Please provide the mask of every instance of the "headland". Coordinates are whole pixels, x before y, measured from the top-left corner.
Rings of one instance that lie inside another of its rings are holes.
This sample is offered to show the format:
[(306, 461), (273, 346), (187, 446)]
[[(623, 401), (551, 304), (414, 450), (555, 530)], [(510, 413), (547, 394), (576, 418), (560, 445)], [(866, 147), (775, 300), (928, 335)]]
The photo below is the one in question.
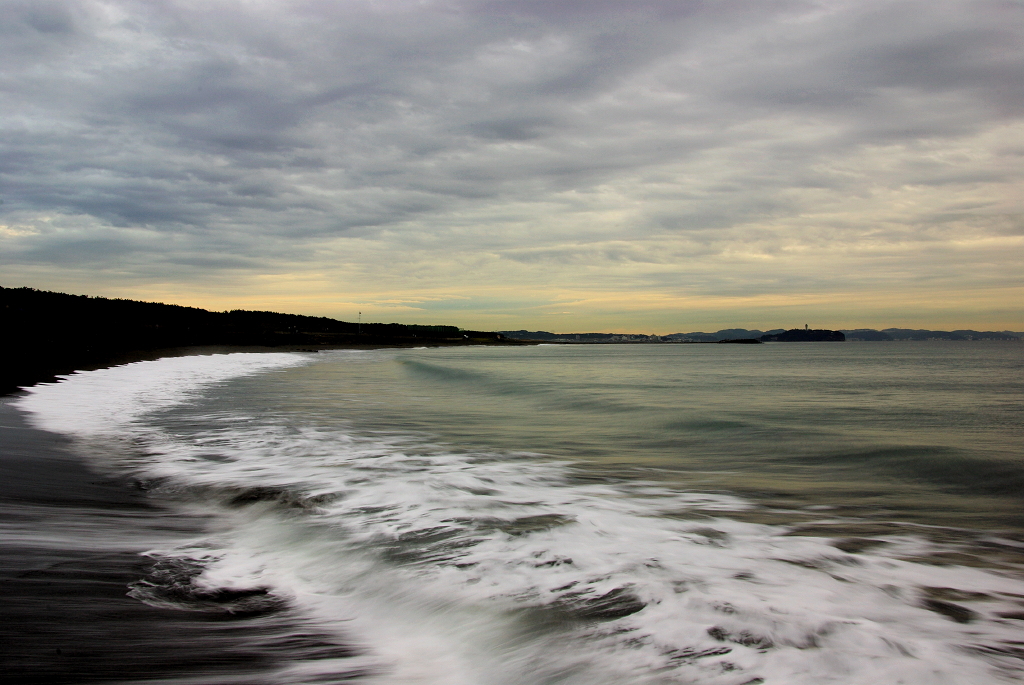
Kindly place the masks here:
[(522, 341), (505, 339), (500, 333), (468, 330), (446, 325), (409, 325), (393, 323), (355, 323), (326, 318), (261, 311), (238, 310), (219, 312), (168, 304), (75, 295), (24, 288), (0, 288), (0, 326), (5, 332), (0, 339), (0, 353), (5, 362), (0, 367), (0, 394), (6, 394), (24, 386), (55, 379), (56, 375), (169, 356), (223, 353), (238, 351), (314, 351), (326, 349), (474, 345), (522, 345)]

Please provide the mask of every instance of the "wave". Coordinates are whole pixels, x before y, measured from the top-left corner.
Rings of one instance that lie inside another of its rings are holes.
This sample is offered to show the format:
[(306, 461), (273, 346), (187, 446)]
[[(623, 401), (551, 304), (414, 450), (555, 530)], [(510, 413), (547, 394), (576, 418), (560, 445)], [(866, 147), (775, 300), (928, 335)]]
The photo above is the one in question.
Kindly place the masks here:
[[(298, 668), (281, 682), (339, 682), (357, 677), (367, 683), (512, 684), (696, 683), (718, 685), (903, 682), (913, 683), (1017, 682), (1024, 673), (1014, 651), (1020, 623), (1005, 617), (1019, 610), (1024, 587), (1018, 578), (984, 569), (917, 563), (941, 544), (905, 534), (882, 535), (860, 552), (843, 552), (829, 537), (791, 536), (789, 528), (742, 522), (732, 515), (756, 506), (737, 496), (676, 490), (637, 478), (587, 480), (584, 467), (522, 453), (467, 451), (402, 433), (362, 433), (342, 423), (312, 422), (268, 410), (259, 419), (222, 405), (214, 422), (154, 417), (146, 412), (178, 405), (234, 376), (307, 364), (308, 358), (285, 355), (265, 358), (125, 367), (115, 376), (82, 374), (38, 392), (25, 405), (42, 425), (130, 436), (131, 451), (119, 463), (184, 511), (203, 511), (216, 522), (211, 533), (174, 548), (150, 551), (158, 570), (131, 590), (139, 600), (207, 612), (271, 612), (292, 606), (317, 626), (327, 626), (354, 647), (342, 660), (314, 672)], [(134, 397), (97, 412), (104, 396)]]
[(118, 431), (125, 425), (151, 412), (187, 402), (204, 390), (231, 379), (309, 363), (311, 356), (297, 353), (236, 353), (223, 355), (203, 355), (165, 358), (61, 376), (57, 383), (41, 383), (24, 389), (26, 394), (15, 402), (16, 406), (29, 413), (36, 428), (78, 435), (94, 435)]
[(583, 393), (580, 388), (567, 386), (554, 380), (538, 381), (522, 377), (469, 370), (411, 359), (402, 359), (398, 362), (410, 373), (426, 378), (433, 382), (455, 386), (500, 397), (530, 398), (542, 402), (552, 402), (563, 408), (619, 415), (644, 412), (649, 408), (638, 401), (628, 403), (605, 397), (591, 386)]
[(960, 491), (1020, 498), (1024, 498), (1024, 463), (1014, 460), (965, 454), (949, 447), (927, 446), (901, 446), (846, 452), (832, 453), (821, 456), (801, 458), (806, 462), (815, 461), (823, 464), (869, 466), (894, 472), (915, 480), (923, 481)]

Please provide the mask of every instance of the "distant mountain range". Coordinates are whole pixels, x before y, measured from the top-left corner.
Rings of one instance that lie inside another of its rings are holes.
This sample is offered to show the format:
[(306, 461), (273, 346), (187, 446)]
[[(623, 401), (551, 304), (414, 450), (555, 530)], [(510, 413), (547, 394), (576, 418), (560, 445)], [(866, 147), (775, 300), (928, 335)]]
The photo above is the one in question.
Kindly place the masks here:
[[(712, 333), (702, 332), (677, 333), (661, 336), (641, 334), (581, 333), (555, 333), (544, 331), (498, 331), (507, 338), (525, 340), (541, 340), (554, 342), (644, 342), (665, 341), (688, 342), (717, 342), (722, 340), (759, 339), (763, 336), (772, 336), (784, 333), (785, 329), (763, 330), (734, 328), (720, 330)], [(918, 329), (888, 328), (883, 330), (867, 329), (839, 329), (849, 341), (949, 340), (954, 341), (987, 340), (1024, 340), (1024, 332), (959, 330), (951, 331), (941, 331)]]

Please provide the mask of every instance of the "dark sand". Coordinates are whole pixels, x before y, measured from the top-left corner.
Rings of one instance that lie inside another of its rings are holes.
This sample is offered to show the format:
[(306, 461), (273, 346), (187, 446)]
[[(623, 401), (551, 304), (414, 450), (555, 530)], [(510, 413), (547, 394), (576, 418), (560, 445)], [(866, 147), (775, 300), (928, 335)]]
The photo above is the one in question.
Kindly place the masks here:
[(126, 595), (129, 584), (145, 577), (153, 563), (140, 552), (201, 531), (205, 522), (170, 512), (129, 482), (114, 481), (92, 472), (67, 438), (31, 428), (20, 411), (11, 406), (11, 397), (0, 398), (0, 645), (0, 682), (7, 684), (163, 681), (206, 683), (272, 683), (275, 666), (290, 661), (344, 656), (350, 652), (330, 639), (302, 627), (289, 609), (253, 616), (154, 608)]
[[(155, 563), (141, 553), (174, 545), (174, 541), (202, 534), (206, 522), (169, 509), (126, 478), (119, 480), (94, 473), (67, 437), (32, 428), (12, 402), (20, 394), (7, 385), (0, 387), (0, 685), (153, 682), (196, 683), (202, 685), (275, 683), (274, 673), (286, 664), (349, 656), (352, 649), (308, 626), (288, 607), (256, 616), (155, 608), (128, 596), (129, 585), (147, 577)], [(306, 347), (210, 346), (160, 349), (111, 355), (102, 362), (80, 366), (90, 369), (164, 357), (237, 352), (317, 351), (321, 349), (369, 349), (414, 346), (409, 343)], [(51, 368), (30, 370), (27, 382), (54, 381), (54, 373), (69, 373), (73, 369), (58, 364)]]

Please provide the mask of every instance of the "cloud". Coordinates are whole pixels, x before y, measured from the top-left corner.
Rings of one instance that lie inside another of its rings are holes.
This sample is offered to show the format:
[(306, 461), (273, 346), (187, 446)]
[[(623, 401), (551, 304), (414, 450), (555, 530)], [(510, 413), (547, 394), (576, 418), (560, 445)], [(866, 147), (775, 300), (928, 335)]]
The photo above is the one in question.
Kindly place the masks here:
[[(1024, 7), (1012, 2), (765, 1), (751, 2), (468, 0), (345, 2), (40, 1), (1, 2), (4, 116), (0, 129), (1, 225), (24, 227), (0, 231), (0, 260), (10, 277), (31, 276), (35, 287), (100, 286), (128, 294), (158, 280), (200, 305), (231, 280), (246, 292), (276, 273), (310, 274), (317, 308), (328, 292), (382, 302), (420, 292), (458, 295), (502, 287), (532, 293), (524, 313), (584, 281), (667, 302), (715, 292), (736, 296), (835, 289), (836, 272), (854, 273), (887, 288), (939, 277), (944, 293), (973, 268), (972, 284), (1020, 293), (1019, 277), (997, 282), (1020, 257), (1024, 86)], [(974, 246), (1000, 241), (1002, 256)], [(486, 306), (469, 313), (464, 324), (486, 317)], [(817, 271), (798, 264), (813, 253)]]

